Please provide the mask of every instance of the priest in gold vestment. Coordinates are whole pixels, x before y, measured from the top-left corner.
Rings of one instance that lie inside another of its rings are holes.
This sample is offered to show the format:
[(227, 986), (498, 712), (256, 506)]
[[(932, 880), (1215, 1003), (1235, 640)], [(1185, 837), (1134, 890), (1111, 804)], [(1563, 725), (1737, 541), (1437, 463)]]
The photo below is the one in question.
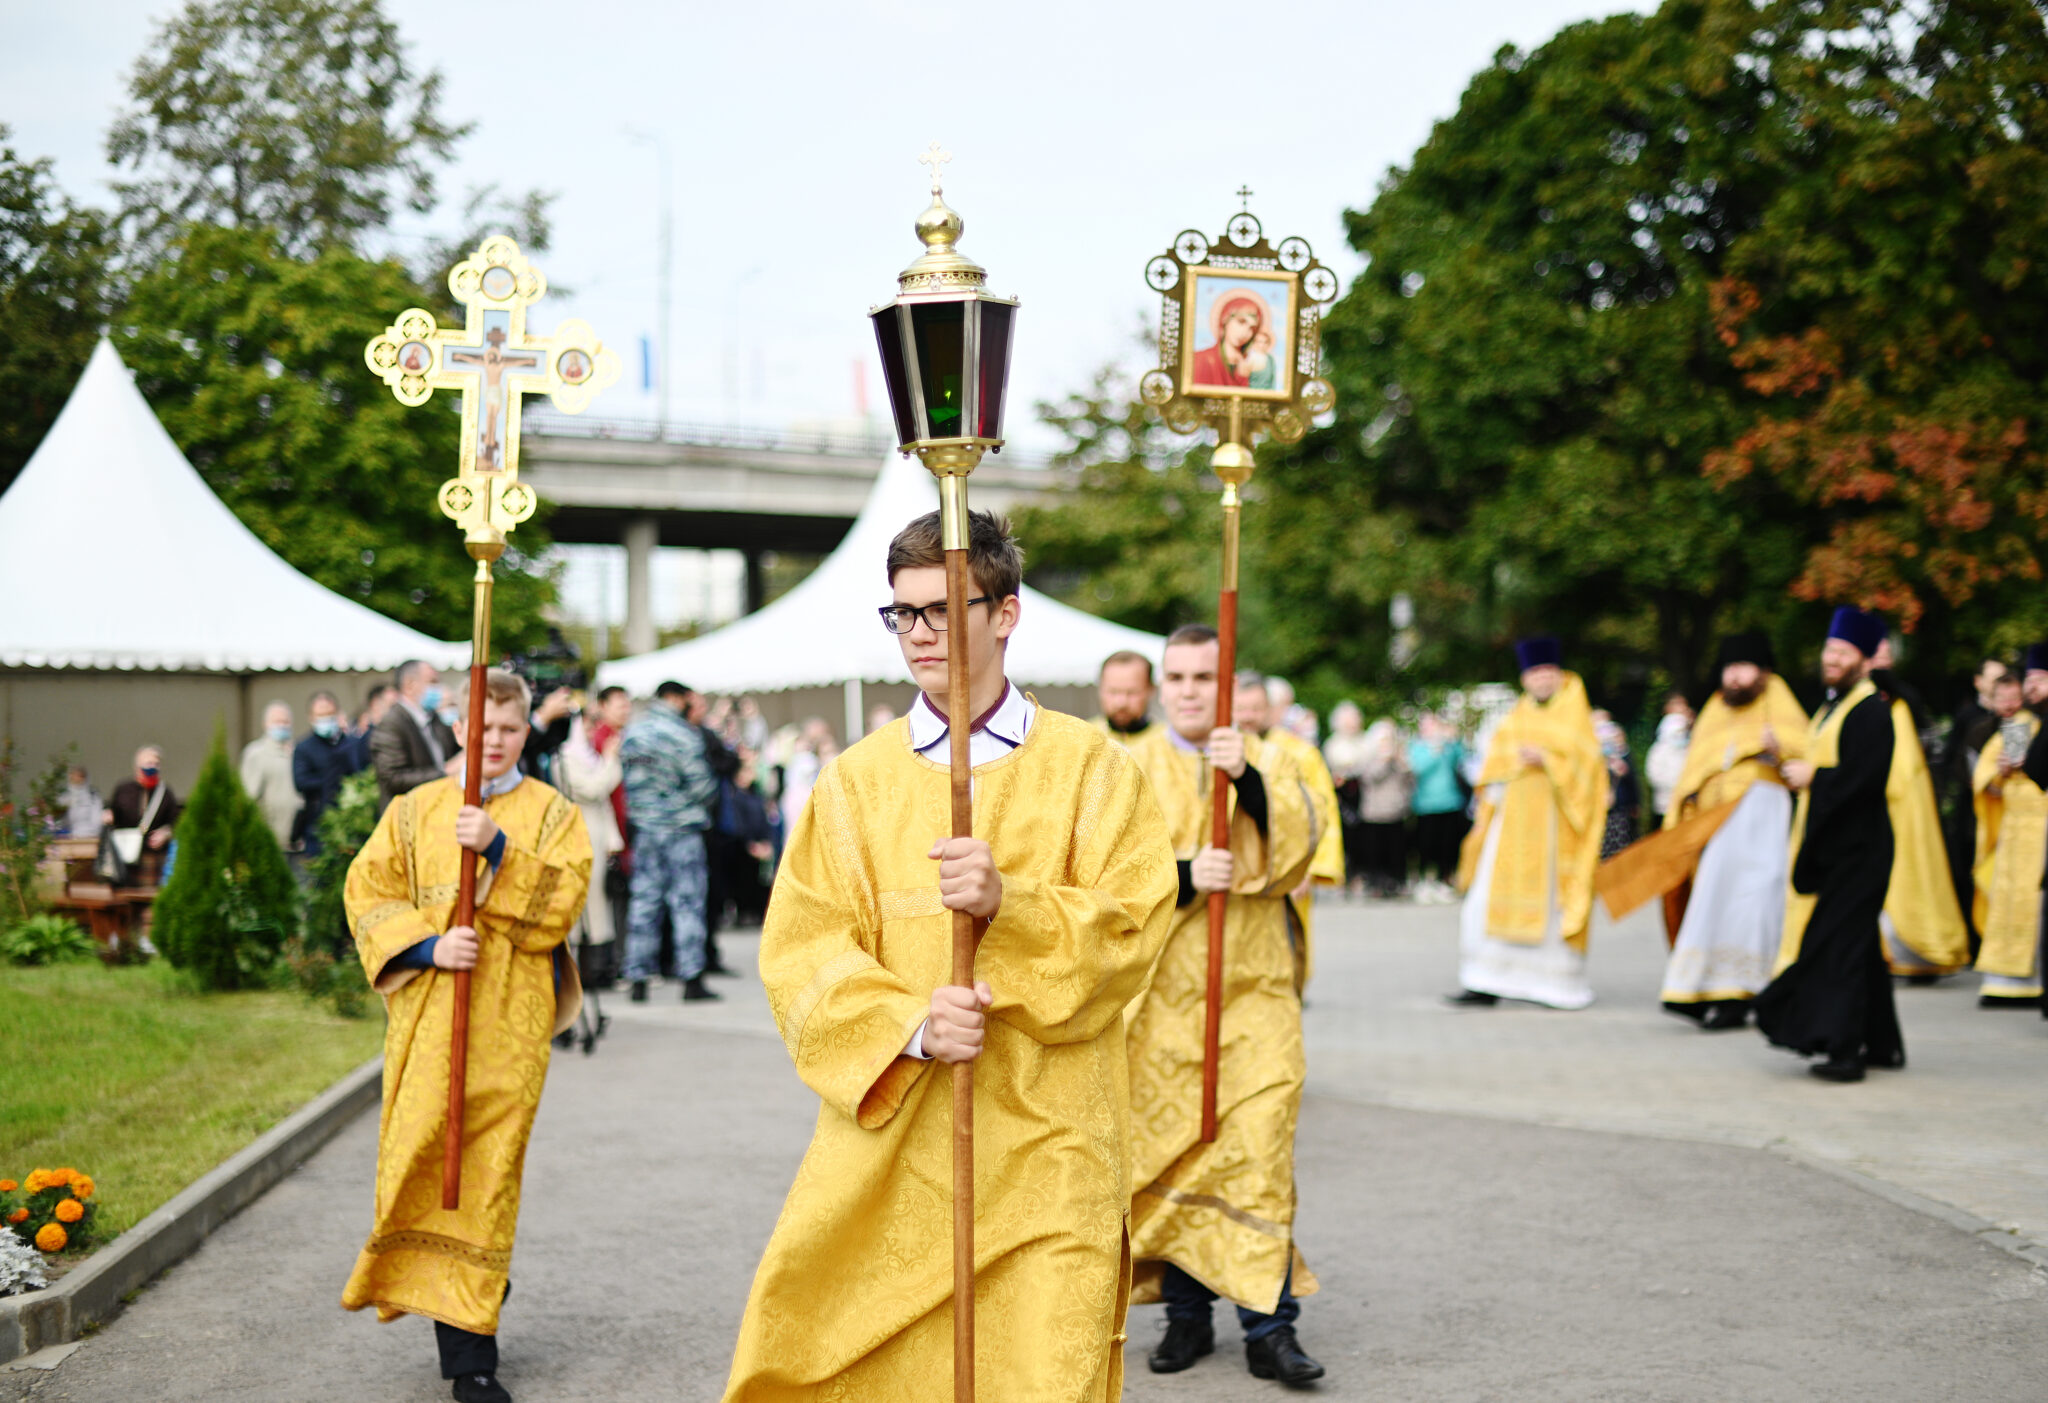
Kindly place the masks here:
[[(799, 1075), (822, 1099), (812, 1140), (753, 1283), (725, 1395), (729, 1403), (937, 1399), (952, 1374), (951, 1095), (943, 1063), (974, 1060), (977, 1387), (986, 1403), (1112, 1403), (1121, 1396), (1124, 1320), (1129, 1298), (1130, 1153), (1123, 1010), (1141, 988), (1166, 936), (1176, 881), (1172, 850), (1149, 784), (1128, 752), (1083, 721), (1042, 709), (1004, 679), (1003, 651), (1019, 619), (1022, 555), (998, 518), (971, 512), (969, 559), (979, 603), (969, 618), (975, 838), (951, 839), (947, 652), (960, 635), (949, 625), (938, 513), (914, 521), (892, 542), (886, 566), (895, 601), (881, 611), (922, 691), (907, 715), (860, 741), (824, 768), (787, 846), (763, 930), (760, 963), (772, 1010)], [(952, 911), (984, 919), (972, 988), (950, 986)]]
[(1154, 726), (1151, 710), (1156, 684), (1152, 661), (1140, 652), (1120, 649), (1106, 658), (1100, 666), (1098, 676), (1099, 714), (1089, 723), (1120, 743), (1127, 745)]
[(1233, 703), (1233, 722), (1238, 728), (1266, 742), (1287, 756), (1308, 790), (1318, 826), (1318, 840), (1307, 875), (1289, 895), (1288, 910), (1294, 925), (1303, 967), (1301, 981), (1305, 983), (1313, 964), (1313, 919), (1316, 887), (1342, 887), (1346, 877), (1341, 816), (1334, 780), (1320, 749), (1282, 724), (1273, 693), (1274, 684), (1256, 672), (1239, 671)]
[(1894, 833), (1895, 855), (1881, 926), (1888, 966), (1893, 974), (1916, 977), (1919, 982), (1960, 970), (1969, 960), (1969, 933), (1949, 864), (1931, 772), (1920, 738), (1920, 706), (1918, 696), (1893, 674), (1893, 643), (1888, 634), (1872, 661), (1871, 680), (1888, 697), (1894, 730), (1893, 759), (1887, 782), (1886, 802)]
[[(583, 907), (592, 858), (581, 813), (566, 797), (518, 771), (532, 703), (525, 682), (508, 672), (489, 672), (482, 735), (483, 805), (466, 808), (460, 783), (434, 780), (393, 800), (348, 871), (344, 903), (366, 975), (385, 1000), (387, 1020), (374, 1226), (343, 1291), (345, 1309), (375, 1308), (384, 1322), (408, 1313), (434, 1319), (443, 1370), (459, 1403), (503, 1403), (510, 1397), (496, 1378), (498, 1311), (507, 1291), (525, 1153), (547, 1068), (552, 1035), (573, 1023), (582, 998), (576, 968), (562, 945)], [(470, 971), (470, 1009), (460, 1207), (440, 1207), (455, 970)], [(452, 925), (461, 861), (487, 863), (479, 880), (473, 927)]]
[(2039, 958), (2043, 863), (2048, 861), (2048, 795), (2024, 767), (2042, 729), (2040, 718), (2021, 707), (2020, 676), (2015, 672), (1993, 684), (1992, 709), (2000, 725), (1983, 746), (1972, 780), (1976, 816), (1975, 917), (1983, 940), (1974, 966), (1981, 976), (1979, 1006), (1995, 1009), (2026, 1008), (2040, 1001), (2043, 985)]
[(1699, 713), (1664, 828), (1675, 836), (1689, 825), (1704, 836), (1690, 878), (1691, 886), (1664, 975), (1662, 998), (1666, 1010), (1697, 1020), (1708, 1031), (1728, 1031), (1746, 1025), (1752, 1000), (1770, 982), (1782, 936), (1789, 871), (1789, 844), (1793, 799), (1782, 778), (1781, 765), (1805, 758), (1809, 719), (1776, 668), (1768, 637), (1748, 632), (1725, 639), (1720, 652), (1721, 688)]
[[(1298, 1385), (1322, 1377), (1324, 1368), (1303, 1351), (1295, 1333), (1299, 1301), (1317, 1287), (1295, 1243), (1294, 1139), (1305, 1072), (1300, 995), (1306, 960), (1289, 922), (1288, 895), (1304, 881), (1320, 837), (1313, 798), (1285, 751), (1255, 736), (1216, 725), (1219, 649), (1215, 631), (1196, 624), (1177, 631), (1165, 645), (1162, 696), (1167, 720), (1131, 748), (1159, 796), (1181, 873), (1172, 933), (1145, 996), (1130, 1009), (1130, 1089), (1134, 1145), (1133, 1255), (1136, 1260), (1135, 1301), (1165, 1301), (1168, 1331), (1148, 1360), (1154, 1373), (1179, 1372), (1213, 1350), (1212, 1304), (1219, 1295), (1236, 1303), (1252, 1375)], [(1215, 1143), (1200, 1143), (1208, 953), (1208, 892), (1228, 892)], [(1229, 847), (1210, 847), (1213, 766), (1232, 776)]]
[(1545, 636), (1522, 640), (1515, 646), (1524, 694), (1491, 737), (1479, 780), (1479, 807), (1461, 857), (1459, 886), (1467, 893), (1461, 911), (1460, 990), (1449, 1002), (1483, 1008), (1508, 997), (1565, 1009), (1585, 1008), (1594, 998), (1583, 971), (1596, 873), (1610, 798), (1607, 773), (1583, 681), (1562, 668), (1558, 640)]

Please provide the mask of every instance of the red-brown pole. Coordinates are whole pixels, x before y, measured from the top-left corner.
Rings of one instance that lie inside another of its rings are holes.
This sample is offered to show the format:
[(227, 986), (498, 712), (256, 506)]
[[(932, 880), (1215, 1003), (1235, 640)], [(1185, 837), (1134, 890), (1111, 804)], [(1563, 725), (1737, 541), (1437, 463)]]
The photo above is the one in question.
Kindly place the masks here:
[[(1217, 623), (1219, 648), (1218, 659), (1216, 727), (1229, 727), (1233, 720), (1238, 622), (1238, 570), (1241, 500), (1238, 487), (1251, 475), (1252, 455), (1235, 441), (1239, 428), (1237, 401), (1232, 401), (1230, 438), (1218, 446), (1212, 464), (1226, 483), (1222, 498), (1223, 544)], [(1217, 1136), (1221, 1027), (1224, 998), (1224, 941), (1228, 894), (1214, 891), (1208, 895), (1208, 941), (1200, 1143), (1213, 1143)], [(1229, 776), (1219, 769), (1212, 769), (1211, 846), (1227, 850), (1230, 845)]]
[[(492, 599), (491, 559), (478, 553), (473, 620), (473, 644), (463, 744), (464, 764), (464, 805), (479, 806), (482, 800), (481, 739), (486, 698)], [(470, 1006), (470, 972), (457, 970), (453, 976), (449, 1081), (442, 1182), (442, 1209), (453, 1211), (461, 1205), (461, 1156), (464, 1139), (467, 1053)], [(462, 851), (453, 925), (474, 927), (478, 855)]]
[[(972, 837), (971, 725), (975, 714), (971, 696), (968, 643), (970, 582), (964, 476), (941, 478), (947, 590), (949, 765), (952, 837)], [(975, 1403), (974, 1217), (974, 1064), (965, 1060), (952, 1066), (953, 1160), (953, 1202), (955, 1403)], [(977, 919), (967, 911), (952, 912), (952, 982), (959, 987), (973, 987)]]

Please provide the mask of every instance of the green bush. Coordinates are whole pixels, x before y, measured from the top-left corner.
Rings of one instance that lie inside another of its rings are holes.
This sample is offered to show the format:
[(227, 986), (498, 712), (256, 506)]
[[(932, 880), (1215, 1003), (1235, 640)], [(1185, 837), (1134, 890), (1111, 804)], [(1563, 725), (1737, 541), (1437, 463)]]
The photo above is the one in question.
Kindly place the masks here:
[(90, 936), (71, 919), (51, 913), (41, 913), (17, 922), (0, 933), (0, 958), (14, 965), (35, 966), (89, 960), (98, 953)]
[(212, 746), (176, 829), (177, 857), (173, 873), (155, 902), (154, 939), (171, 963), (213, 990), (258, 988), (267, 983), (285, 941), (296, 933), (298, 893), (288, 865), (258, 806), (247, 796), (228, 757), (224, 727), (218, 724)]
[(327, 1001), (342, 1016), (357, 1017), (368, 1011), (370, 992), (346, 918), (344, 892), (349, 867), (374, 830), (379, 817), (378, 794), (374, 773), (367, 769), (344, 781), (334, 803), (321, 815), (317, 831), (319, 852), (306, 863), (308, 878), (303, 935), (286, 946), (285, 959), (294, 984), (312, 999)]

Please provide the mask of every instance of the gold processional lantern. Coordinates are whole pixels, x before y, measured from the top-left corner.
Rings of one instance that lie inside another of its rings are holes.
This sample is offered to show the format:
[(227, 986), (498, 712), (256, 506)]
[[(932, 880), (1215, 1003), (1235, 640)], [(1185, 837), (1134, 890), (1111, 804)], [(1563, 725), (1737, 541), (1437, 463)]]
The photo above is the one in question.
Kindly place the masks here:
[[(970, 605), (968, 476), (987, 451), (999, 451), (1016, 301), (989, 295), (984, 270), (956, 250), (965, 223), (942, 199), (941, 167), (950, 157), (935, 140), (920, 160), (931, 167), (931, 203), (914, 225), (925, 251), (899, 275), (896, 299), (871, 311), (901, 452), (915, 453), (938, 480), (946, 589), (949, 718), (973, 716), (966, 635), (981, 622)], [(975, 1403), (974, 1288), (973, 1062), (959, 1062), (952, 1066), (954, 1311), (954, 1403)], [(949, 725), (949, 783), (952, 837), (973, 836), (969, 726)], [(952, 984), (971, 987), (978, 930), (970, 912), (952, 912)]]

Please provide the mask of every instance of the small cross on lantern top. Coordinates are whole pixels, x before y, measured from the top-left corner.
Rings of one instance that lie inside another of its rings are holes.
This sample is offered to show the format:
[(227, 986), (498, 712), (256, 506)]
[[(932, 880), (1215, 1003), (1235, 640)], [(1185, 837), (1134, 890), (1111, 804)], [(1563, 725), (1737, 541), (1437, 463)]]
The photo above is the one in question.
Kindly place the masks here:
[(943, 150), (942, 145), (938, 140), (933, 140), (926, 152), (919, 157), (919, 162), (930, 166), (932, 181), (931, 192), (935, 197), (941, 195), (942, 183), (942, 166), (953, 158), (951, 152)]
[(1248, 212), (1249, 200), (1255, 192), (1246, 185), (1242, 185), (1235, 193), (1241, 198), (1241, 208), (1242, 212)]
[(471, 540), (498, 539), (532, 514), (537, 502), (531, 489), (517, 481), (522, 396), (545, 393), (563, 413), (581, 413), (596, 392), (616, 380), (621, 370), (618, 356), (602, 346), (589, 324), (575, 318), (561, 322), (551, 337), (533, 336), (526, 331), (527, 308), (546, 294), (546, 279), (520, 252), (514, 240), (501, 236), (488, 239), (449, 274), (450, 293), (468, 312), (463, 329), (441, 329), (429, 311), (409, 308), (365, 348), (366, 363), (408, 407), (425, 403), (436, 389), (461, 390), (463, 414), (457, 476), (443, 484), (437, 497), (443, 512), (462, 526)]

